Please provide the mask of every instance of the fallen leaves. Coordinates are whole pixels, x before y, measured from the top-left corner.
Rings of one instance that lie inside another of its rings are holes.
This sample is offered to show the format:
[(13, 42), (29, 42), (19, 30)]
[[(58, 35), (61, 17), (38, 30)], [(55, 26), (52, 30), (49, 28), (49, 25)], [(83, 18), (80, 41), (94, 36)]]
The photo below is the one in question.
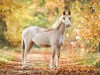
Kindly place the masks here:
[[(29, 63), (28, 61), (29, 67), (26, 69), (22, 69), (21, 58), (21, 53), (15, 53), (14, 57), (16, 57), (16, 58), (15, 60), (11, 60), (10, 63), (0, 62), (0, 74), (3, 75), (1, 74), (12, 75), (10, 74), (17, 75), (15, 74), (22, 75), (35, 75), (33, 74), (38, 75), (91, 75), (89, 74), (94, 75), (99, 75), (100, 73), (100, 68), (96, 68), (92, 66), (85, 66), (78, 64), (77, 64), (72, 60), (75, 59), (75, 56), (68, 56), (66, 57), (63, 53), (63, 56), (61, 56), (61, 62), (60, 60), (61, 66), (59, 69), (56, 68), (52, 70), (51, 71), (49, 67), (49, 63), (51, 52), (52, 51), (40, 51), (42, 52), (35, 50), (33, 51), (30, 53), (29, 52), (28, 59)], [(40, 55), (42, 54), (44, 56), (40, 59), (41, 58), (33, 59), (36, 57), (33, 55)], [(44, 59), (45, 57), (45, 61)]]

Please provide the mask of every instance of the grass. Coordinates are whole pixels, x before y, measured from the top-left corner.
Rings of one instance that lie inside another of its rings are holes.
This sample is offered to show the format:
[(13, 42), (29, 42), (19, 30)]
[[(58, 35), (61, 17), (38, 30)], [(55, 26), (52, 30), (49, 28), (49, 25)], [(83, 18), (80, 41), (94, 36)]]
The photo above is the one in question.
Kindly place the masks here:
[(15, 59), (14, 55), (12, 54), (15, 52), (21, 52), (19, 48), (19, 47), (12, 48), (8, 46), (2, 46), (4, 47), (0, 48), (0, 62), (2, 62), (9, 63), (10, 61)]
[(7, 62), (13, 59), (12, 56), (0, 54), (0, 61)]
[(15, 58), (14, 56), (10, 54), (11, 53), (4, 50), (2, 51), (0, 51), (0, 62), (6, 62), (7, 63)]
[(100, 59), (100, 58), (98, 58), (96, 57), (96, 53), (90, 53), (92, 52), (88, 53), (87, 57), (85, 58), (80, 58), (75, 61), (77, 63), (88, 66), (94, 66), (98, 68), (100, 68), (100, 60), (97, 59)]

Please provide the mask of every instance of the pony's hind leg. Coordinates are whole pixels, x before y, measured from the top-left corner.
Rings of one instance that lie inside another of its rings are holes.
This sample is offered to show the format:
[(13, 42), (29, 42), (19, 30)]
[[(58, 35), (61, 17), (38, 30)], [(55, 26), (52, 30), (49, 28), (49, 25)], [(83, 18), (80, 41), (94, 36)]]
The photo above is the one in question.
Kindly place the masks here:
[(29, 52), (33, 46), (34, 44), (34, 42), (32, 41), (30, 41), (29, 44), (27, 52), (28, 54)]
[(24, 69), (27, 65), (27, 55), (28, 45), (26, 41), (25, 44), (25, 50), (22, 52), (24, 53), (23, 56), (23, 67)]
[(23, 64), (23, 68), (28, 67), (27, 62), (27, 55), (31, 49), (34, 44), (32, 41), (27, 42), (29, 41), (25, 41), (25, 48), (24, 53)]

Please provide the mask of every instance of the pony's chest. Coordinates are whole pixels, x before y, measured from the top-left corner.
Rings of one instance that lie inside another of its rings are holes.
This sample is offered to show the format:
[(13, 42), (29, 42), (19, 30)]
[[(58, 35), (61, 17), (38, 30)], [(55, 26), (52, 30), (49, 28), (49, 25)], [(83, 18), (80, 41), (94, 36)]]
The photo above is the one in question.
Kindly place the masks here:
[(63, 35), (61, 36), (54, 36), (51, 38), (51, 42), (53, 42), (55, 44), (61, 44), (62, 43), (63, 45), (64, 41), (64, 36)]
[(64, 36), (61, 36), (58, 41), (60, 43), (64, 43)]

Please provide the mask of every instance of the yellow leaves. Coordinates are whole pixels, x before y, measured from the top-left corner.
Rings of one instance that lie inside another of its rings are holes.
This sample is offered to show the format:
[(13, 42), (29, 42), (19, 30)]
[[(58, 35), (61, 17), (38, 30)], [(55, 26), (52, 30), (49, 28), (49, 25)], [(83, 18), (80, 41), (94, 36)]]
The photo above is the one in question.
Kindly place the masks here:
[(20, 4), (17, 3), (13, 0), (9, 1), (11, 0), (2, 0), (2, 4), (0, 4), (0, 9), (1, 13), (0, 11), (0, 17), (2, 15), (6, 17), (10, 15), (8, 14), (12, 14), (12, 12), (21, 7)]
[(9, 41), (10, 45), (15, 46), (19, 45), (18, 44), (21, 40), (21, 34), (19, 29), (16, 24), (15, 26), (13, 25), (8, 25), (10, 24), (7, 25), (8, 28), (7, 32), (4, 34), (8, 37), (5, 38)]
[[(47, 9), (48, 7), (51, 11), (52, 10), (58, 5), (53, 2), (48, 2), (50, 3), (46, 3)], [(52, 5), (52, 6), (51, 7), (51, 5)]]
[[(48, 9), (53, 10), (57, 7), (63, 7), (63, 3), (59, 0), (55, 1), (57, 0), (53, 1), (47, 2), (46, 3), (45, 5)], [(47, 1), (48, 1), (49, 0), (47, 0)]]
[(35, 8), (37, 12), (38, 12), (42, 13), (44, 10), (44, 8), (38, 7), (36, 8)]
[[(9, 42), (11, 45), (12, 46), (18, 46), (18, 45), (21, 41), (21, 33), (23, 28), (21, 27), (27, 27), (25, 26), (30, 25), (30, 21), (34, 20), (33, 19), (33, 13), (31, 12), (33, 8), (31, 7), (33, 6), (29, 6), (29, 5), (25, 3), (26, 4), (23, 4), (22, 8), (18, 9), (17, 10), (17, 5), (15, 5), (19, 3), (16, 2), (14, 5), (14, 3), (10, 6), (8, 6), (9, 4), (7, 6), (5, 2), (5, 6), (1, 6), (3, 7), (2, 10), (5, 10), (6, 8), (6, 7), (10, 9), (12, 12), (4, 16), (6, 16), (5, 22), (6, 20), (7, 27), (7, 31), (5, 33), (6, 38)], [(20, 4), (19, 5), (20, 7)]]
[[(18, 3), (17, 1), (13, 0), (3, 0), (3, 5), (0, 5), (0, 11), (2, 8), (3, 13), (2, 14), (6, 15), (7, 19), (6, 17), (6, 21), (8, 30), (7, 33), (11, 33), (9, 34), (6, 35), (10, 37), (9, 38), (8, 40), (12, 41), (11, 40), (13, 39), (9, 36), (11, 36), (16, 40), (18, 39), (19, 40), (17, 36), (16, 38), (14, 34), (16, 34), (17, 35), (18, 30), (22, 31), (21, 27), (28, 27), (26, 26), (31, 24), (33, 25), (35, 21), (35, 19), (37, 23), (38, 21), (39, 20), (37, 16), (39, 13), (43, 13), (46, 17), (47, 18), (47, 16), (50, 23), (55, 21), (56, 19), (54, 18), (58, 16), (58, 14), (56, 13), (60, 13), (59, 14), (63, 11), (64, 5), (64, 4), (63, 0), (43, 0), (44, 1), (45, 1), (43, 5), (44, 6), (40, 6), (40, 4), (42, 0), (38, 0), (33, 0), (33, 4), (30, 5), (29, 2)], [(86, 4), (82, 4), (78, 1), (73, 2), (71, 6), (72, 6), (71, 9), (71, 15), (73, 23), (73, 27), (74, 26), (79, 29), (80, 33), (79, 31), (78, 35), (85, 39), (95, 39), (94, 37), (98, 35), (100, 30), (100, 21), (99, 16), (100, 18), (99, 7), (98, 3), (99, 1), (97, 0), (92, 0), (91, 2)], [(91, 7), (96, 10), (95, 11), (94, 13), (91, 13), (91, 11), (90, 7)], [(45, 17), (42, 17), (43, 20)], [(9, 32), (13, 31), (12, 33)], [(6, 13), (3, 12), (7, 11), (6, 12)], [(33, 15), (36, 14), (35, 16)], [(44, 23), (39, 23), (42, 24)], [(19, 33), (18, 36), (20, 33), (19, 31)], [(56, 14), (57, 16), (55, 16)], [(44, 21), (46, 21), (45, 19)], [(74, 35), (75, 37), (75, 34)], [(13, 36), (14, 35), (14, 38)]]
[[(75, 25), (79, 28), (80, 26), (81, 25), (82, 30), (81, 28), (80, 31), (81, 29), (81, 34), (78, 35), (80, 35), (85, 39), (90, 39), (91, 40), (96, 39), (94, 37), (100, 34), (98, 34), (99, 31), (97, 30), (100, 30), (100, 24), (99, 20), (100, 20), (98, 16), (99, 16), (99, 15), (98, 11), (96, 11), (93, 13), (91, 13), (91, 11), (90, 7), (94, 8), (94, 6), (97, 10), (99, 6), (98, 4), (97, 6), (98, 2), (98, 1), (91, 2), (85, 5), (81, 5), (80, 3), (76, 1), (76, 6), (75, 7), (77, 8), (72, 8), (73, 10), (72, 9), (73, 13), (75, 13), (76, 15), (78, 13), (79, 16), (77, 17), (75, 17), (74, 22), (78, 23), (76, 24), (80, 24), (80, 25)], [(81, 6), (82, 8), (81, 13), (80, 10)], [(77, 12), (77, 13), (76, 12), (76, 10), (73, 9), (77, 9)], [(74, 15), (72, 15), (73, 17), (74, 19)]]
[(53, 9), (54, 11), (56, 7), (62, 8), (63, 10), (64, 5), (63, 1), (59, 0), (53, 0), (49, 1), (51, 0), (46, 0), (46, 4), (45, 5), (48, 9), (52, 11)]

